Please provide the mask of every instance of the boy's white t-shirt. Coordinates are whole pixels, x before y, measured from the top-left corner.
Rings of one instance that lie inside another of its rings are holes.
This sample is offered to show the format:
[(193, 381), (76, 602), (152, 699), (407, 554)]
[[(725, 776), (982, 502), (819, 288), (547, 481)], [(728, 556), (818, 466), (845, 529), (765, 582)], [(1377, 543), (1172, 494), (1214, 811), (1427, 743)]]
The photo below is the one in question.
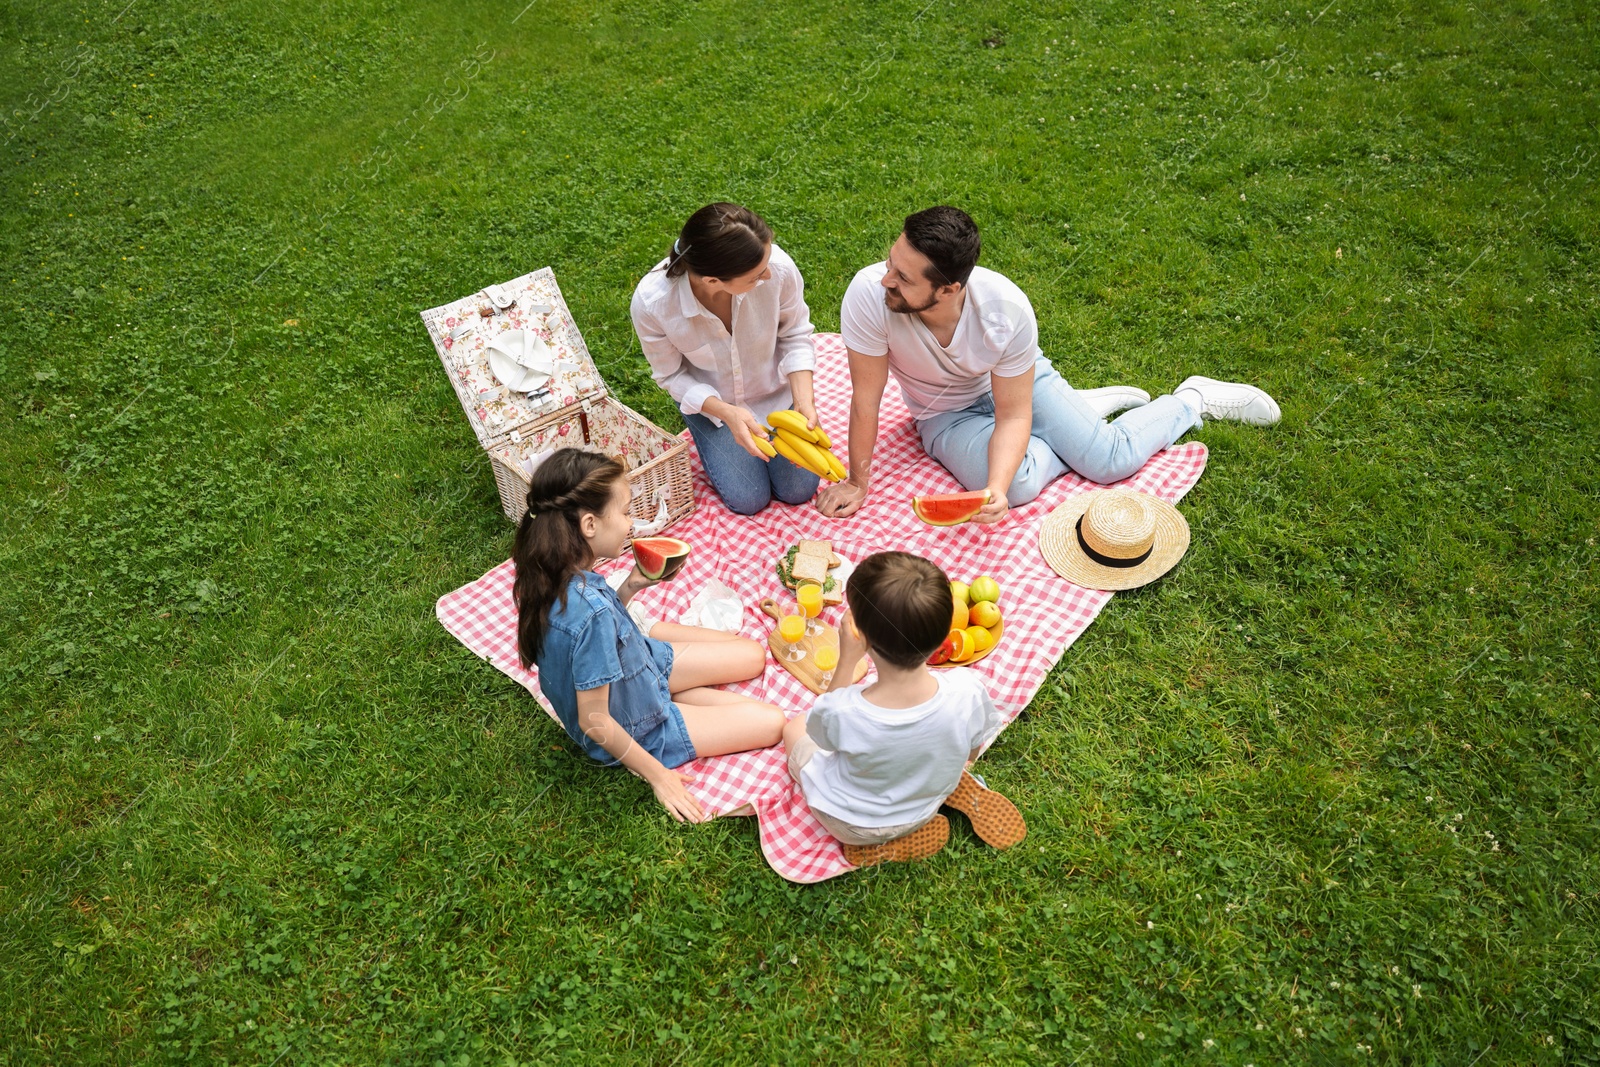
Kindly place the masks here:
[(934, 672), (940, 690), (926, 702), (903, 710), (879, 707), (864, 697), (862, 683), (820, 695), (807, 718), (807, 733), (820, 749), (801, 769), (801, 786), (808, 805), (851, 825), (869, 828), (892, 826), (929, 819), (956, 788), (971, 752), (992, 738), (1001, 726), (1000, 715), (979, 675), (968, 668)]
[(885, 356), (913, 417), (920, 420), (934, 414), (961, 410), (991, 391), (990, 373), (1009, 378), (1032, 373), (1040, 352), (1036, 314), (1024, 292), (1001, 273), (975, 266), (967, 282), (965, 302), (949, 347), (941, 345), (918, 315), (889, 311), (881, 282), (888, 268), (883, 261), (861, 269), (849, 285), (841, 306), (841, 333), (848, 349), (867, 356)]

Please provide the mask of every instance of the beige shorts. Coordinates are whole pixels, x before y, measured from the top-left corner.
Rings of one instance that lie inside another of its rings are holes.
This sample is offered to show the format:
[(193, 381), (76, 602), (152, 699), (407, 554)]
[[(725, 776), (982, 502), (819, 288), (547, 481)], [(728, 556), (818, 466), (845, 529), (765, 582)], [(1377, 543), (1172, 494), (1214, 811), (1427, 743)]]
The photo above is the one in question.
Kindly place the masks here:
[[(879, 827), (863, 827), (852, 825), (815, 808), (811, 808), (812, 813), (828, 832), (844, 844), (867, 846), (881, 844), (912, 832), (929, 820)], [(821, 748), (807, 735), (803, 734), (788, 751), (787, 761), (789, 773), (795, 782), (803, 786), (800, 772)]]

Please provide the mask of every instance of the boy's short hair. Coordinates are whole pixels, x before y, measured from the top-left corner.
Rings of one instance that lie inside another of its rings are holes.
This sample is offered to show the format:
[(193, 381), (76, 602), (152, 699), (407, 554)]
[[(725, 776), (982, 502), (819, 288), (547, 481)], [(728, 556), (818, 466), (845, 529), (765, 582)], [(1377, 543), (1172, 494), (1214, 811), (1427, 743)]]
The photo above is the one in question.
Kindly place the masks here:
[(846, 585), (846, 598), (855, 623), (874, 656), (904, 670), (923, 665), (949, 635), (953, 613), (953, 597), (948, 577), (935, 563), (918, 556), (902, 552), (882, 552), (865, 557), (855, 568)]

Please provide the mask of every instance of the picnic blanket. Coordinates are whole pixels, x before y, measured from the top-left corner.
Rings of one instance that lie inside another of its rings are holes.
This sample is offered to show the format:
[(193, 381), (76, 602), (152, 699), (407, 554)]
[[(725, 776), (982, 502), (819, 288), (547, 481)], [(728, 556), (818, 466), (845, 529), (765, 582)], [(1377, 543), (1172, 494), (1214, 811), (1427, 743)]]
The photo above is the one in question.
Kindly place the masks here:
[[(929, 527), (915, 518), (909, 504), (912, 495), (961, 491), (951, 474), (927, 455), (892, 377), (883, 397), (871, 495), (858, 513), (846, 519), (827, 519), (810, 504), (792, 507), (776, 502), (756, 516), (740, 516), (723, 507), (693, 455), (697, 510), (669, 530), (694, 548), (679, 576), (634, 598), (654, 617), (676, 621), (705, 582), (713, 576), (739, 592), (746, 606), (742, 633), (763, 642), (773, 623), (756, 608), (763, 596), (789, 597), (773, 571), (776, 559), (800, 538), (830, 538), (839, 555), (854, 562), (877, 551), (900, 550), (925, 555), (958, 581), (991, 574), (1001, 586), (1006, 633), (995, 651), (970, 669), (980, 672), (1008, 725), (1026, 707), (1057, 660), (1114, 594), (1083, 589), (1055, 575), (1037, 548), (1044, 517), (1070, 495), (1098, 487), (1071, 473), (1053, 483), (1035, 501), (1012, 510), (1000, 524)], [(784, 749), (779, 748), (694, 760), (681, 769), (695, 778), (688, 786), (708, 813), (721, 815), (750, 805), (759, 821), (759, 843), (772, 869), (793, 882), (814, 883), (851, 871), (837, 841), (816, 821), (787, 774)], [(538, 689), (536, 672), (518, 665), (512, 562), (506, 561), (477, 580), (438, 599), (437, 618), (466, 647), (524, 686), (554, 718), (554, 713)], [(839, 335), (818, 334), (815, 385), (819, 417), (845, 463), (850, 382), (845, 348)], [(1204, 445), (1193, 441), (1158, 453), (1135, 475), (1119, 484), (1176, 502), (1200, 479), (1208, 455)], [(792, 714), (809, 708), (814, 696), (769, 656), (764, 675), (726, 688), (777, 704)], [(602, 575), (632, 566), (631, 558), (596, 567)], [(825, 610), (824, 620), (836, 626), (844, 609)]]

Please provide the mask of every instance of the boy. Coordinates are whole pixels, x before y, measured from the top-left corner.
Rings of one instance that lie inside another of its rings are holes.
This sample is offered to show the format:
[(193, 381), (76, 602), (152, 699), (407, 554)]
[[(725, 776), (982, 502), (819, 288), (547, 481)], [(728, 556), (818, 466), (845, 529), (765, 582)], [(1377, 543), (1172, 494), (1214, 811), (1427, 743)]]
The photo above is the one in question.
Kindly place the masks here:
[[(966, 813), (980, 839), (1000, 849), (1019, 843), (1027, 832), (1021, 816), (1008, 800), (983, 786), (964, 769), (1001, 727), (999, 714), (979, 676), (971, 670), (930, 671), (925, 662), (949, 634), (954, 606), (949, 580), (936, 564), (905, 552), (884, 552), (863, 559), (848, 580), (839, 659), (829, 691), (818, 698), (812, 710), (790, 720), (784, 730), (789, 769), (818, 820), (842, 843), (847, 860), (857, 867), (892, 861), (921, 860), (940, 851), (948, 839), (949, 823), (937, 810), (944, 804)], [(870, 651), (879, 676), (872, 685), (848, 685), (860, 656)]]

